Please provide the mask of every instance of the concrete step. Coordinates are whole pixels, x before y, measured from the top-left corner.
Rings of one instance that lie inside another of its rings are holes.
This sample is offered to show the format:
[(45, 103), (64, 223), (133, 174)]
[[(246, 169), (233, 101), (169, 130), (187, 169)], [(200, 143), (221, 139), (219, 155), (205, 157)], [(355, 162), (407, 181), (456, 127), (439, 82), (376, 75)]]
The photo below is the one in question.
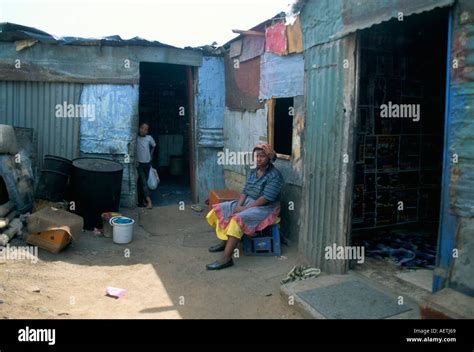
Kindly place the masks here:
[[(403, 305), (411, 310), (404, 312), (385, 318), (388, 319), (420, 319), (418, 303), (407, 295), (401, 294), (386, 286), (377, 283), (351, 271), (347, 274), (343, 275), (324, 275), (311, 279), (289, 283), (281, 286), (280, 291), (281, 296), (285, 303), (293, 307), (306, 318), (317, 319), (328, 319), (325, 315), (316, 308), (300, 297), (300, 293), (313, 289), (329, 286), (356, 280), (375, 290), (385, 294), (398, 303), (401, 296), (403, 300)], [(350, 312), (350, 315), (357, 316), (358, 312)], [(350, 296), (351, 292), (347, 292), (346, 298)]]
[(457, 291), (447, 288), (446, 288), (436, 293), (429, 295), (420, 305), (421, 319), (474, 319), (474, 298), (463, 294)]

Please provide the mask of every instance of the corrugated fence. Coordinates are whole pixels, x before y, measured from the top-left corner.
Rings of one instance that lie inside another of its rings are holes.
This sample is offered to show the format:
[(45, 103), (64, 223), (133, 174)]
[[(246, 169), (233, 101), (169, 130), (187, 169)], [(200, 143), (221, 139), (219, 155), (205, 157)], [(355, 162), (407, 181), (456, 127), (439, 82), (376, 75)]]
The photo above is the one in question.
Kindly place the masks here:
[(0, 81), (0, 123), (20, 127), (33, 129), (37, 140), (37, 147), (39, 167), (41, 166), (44, 155), (50, 154), (72, 159), (79, 156), (79, 142), (80, 118), (56, 117), (56, 105), (71, 104), (78, 104), (82, 89), (82, 84), (70, 83), (21, 82), (8, 82)]

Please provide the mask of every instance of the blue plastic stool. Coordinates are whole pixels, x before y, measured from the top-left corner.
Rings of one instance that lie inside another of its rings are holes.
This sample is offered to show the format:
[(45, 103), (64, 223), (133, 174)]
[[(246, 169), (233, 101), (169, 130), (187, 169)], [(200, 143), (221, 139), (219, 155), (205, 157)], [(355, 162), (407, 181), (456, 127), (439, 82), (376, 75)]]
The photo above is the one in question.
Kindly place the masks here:
[(269, 226), (261, 231), (256, 232), (255, 236), (243, 236), (243, 250), (245, 255), (254, 256), (280, 256), (281, 254), (280, 236), (279, 225), (278, 224), (274, 224)]

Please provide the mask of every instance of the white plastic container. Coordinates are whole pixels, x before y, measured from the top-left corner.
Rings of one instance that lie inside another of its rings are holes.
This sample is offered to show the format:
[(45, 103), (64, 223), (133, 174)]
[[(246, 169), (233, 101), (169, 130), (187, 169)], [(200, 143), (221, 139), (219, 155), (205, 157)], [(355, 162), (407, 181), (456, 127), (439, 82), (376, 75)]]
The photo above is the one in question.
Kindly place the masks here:
[(110, 219), (110, 224), (113, 228), (113, 242), (119, 244), (126, 244), (131, 242), (133, 238), (133, 226), (135, 222), (133, 219), (127, 217), (121, 216), (117, 216)]

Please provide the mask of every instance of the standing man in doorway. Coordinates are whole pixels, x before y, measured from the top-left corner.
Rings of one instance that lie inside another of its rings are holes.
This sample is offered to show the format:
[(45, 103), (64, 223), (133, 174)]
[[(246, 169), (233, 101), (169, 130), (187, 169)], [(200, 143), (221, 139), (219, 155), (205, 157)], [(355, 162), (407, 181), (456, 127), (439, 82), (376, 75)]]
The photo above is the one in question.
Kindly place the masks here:
[(151, 166), (151, 162), (153, 159), (153, 155), (155, 150), (156, 144), (152, 136), (148, 135), (149, 129), (148, 123), (140, 123), (139, 132), (137, 139), (137, 159), (138, 163), (137, 167), (138, 173), (138, 196), (139, 206), (145, 206), (149, 209), (152, 209), (151, 193), (148, 187), (148, 178)]

